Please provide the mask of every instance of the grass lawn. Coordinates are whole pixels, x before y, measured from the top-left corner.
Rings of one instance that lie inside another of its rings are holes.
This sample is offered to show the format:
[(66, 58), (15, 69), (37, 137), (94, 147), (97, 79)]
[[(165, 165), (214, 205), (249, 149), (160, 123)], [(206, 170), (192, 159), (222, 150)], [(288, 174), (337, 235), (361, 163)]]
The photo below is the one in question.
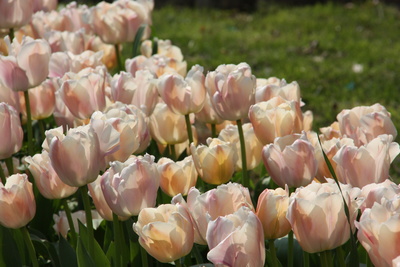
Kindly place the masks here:
[[(275, 77), (284, 78), (289, 82), (297, 81), (301, 87), (302, 97), (306, 105), (303, 110), (312, 110), (314, 114), (314, 130), (330, 125), (336, 118), (337, 113), (344, 109), (348, 109), (358, 105), (371, 105), (378, 102), (385, 106), (391, 113), (395, 126), (400, 129), (400, 10), (395, 7), (381, 4), (375, 5), (369, 2), (358, 5), (325, 4), (297, 7), (286, 7), (270, 6), (260, 7), (256, 13), (247, 14), (230, 11), (167, 7), (155, 10), (153, 14), (153, 34), (161, 39), (168, 39), (181, 48), (189, 67), (195, 64), (201, 64), (206, 71), (213, 70), (220, 64), (247, 62), (252, 68), (254, 74), (259, 78)], [(400, 160), (396, 160), (394, 168), (396, 173), (400, 173)], [(355, 63), (363, 67), (361, 72), (354, 72)]]

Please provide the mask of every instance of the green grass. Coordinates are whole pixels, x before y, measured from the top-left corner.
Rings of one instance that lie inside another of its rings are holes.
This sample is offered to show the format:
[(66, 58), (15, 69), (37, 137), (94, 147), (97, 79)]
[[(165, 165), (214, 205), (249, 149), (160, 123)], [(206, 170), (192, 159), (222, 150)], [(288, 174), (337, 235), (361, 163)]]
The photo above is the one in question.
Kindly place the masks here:
[[(358, 105), (370, 105), (379, 102), (391, 112), (394, 123), (399, 128), (400, 120), (400, 12), (397, 8), (381, 4), (373, 6), (372, 1), (351, 7), (337, 4), (330, 4), (296, 7), (280, 7), (276, 6), (260, 8), (256, 13), (246, 14), (230, 11), (195, 9), (168, 7), (155, 10), (153, 14), (153, 34), (161, 39), (169, 39), (182, 50), (189, 67), (195, 64), (201, 64), (207, 71), (214, 70), (219, 64), (247, 62), (252, 68), (254, 74), (259, 78), (275, 77), (284, 78), (289, 82), (296, 81), (300, 84), (303, 101), (307, 104), (304, 108), (312, 110), (314, 114), (314, 130), (330, 125), (342, 109), (348, 109)], [(364, 70), (360, 73), (353, 73), (352, 68), (354, 63), (363, 64)]]

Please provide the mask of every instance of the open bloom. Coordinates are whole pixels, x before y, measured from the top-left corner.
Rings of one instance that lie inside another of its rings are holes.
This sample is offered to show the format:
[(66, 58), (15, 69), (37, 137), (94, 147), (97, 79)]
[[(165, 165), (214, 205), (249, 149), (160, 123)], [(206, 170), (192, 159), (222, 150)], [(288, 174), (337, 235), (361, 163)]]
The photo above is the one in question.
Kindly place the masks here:
[[(295, 193), (290, 196), (290, 202), (287, 215), (287, 218), (291, 225), (296, 238), (303, 250), (309, 253), (320, 252), (333, 249), (347, 242), (350, 237), (350, 229), (354, 228), (353, 222), (350, 228), (346, 215), (342, 196), (337, 185), (332, 179), (328, 179), (328, 183), (321, 183), (314, 182), (305, 187), (298, 188)], [(356, 219), (358, 206), (356, 199), (360, 192), (359, 188), (352, 188), (348, 185), (341, 185), (342, 192), (349, 208), (350, 222), (352, 222)]]
[(0, 224), (6, 227), (16, 229), (24, 226), (30, 222), (33, 218), (35, 214), (36, 210), (36, 204), (35, 199), (33, 194), (32, 185), (28, 180), (27, 174), (16, 174), (7, 178), (6, 184), (4, 185), (0, 182)]
[(16, 110), (11, 106), (7, 104), (2, 102), (0, 105), (0, 136), (1, 140), (0, 145), (0, 159), (3, 159), (11, 157), (11, 155), (17, 152), (21, 149), (23, 138), (23, 132), (19, 116)]
[(241, 63), (237, 65), (230, 64), (218, 66), (216, 70), (207, 74), (206, 81), (206, 86), (214, 109), (219, 116), (224, 119), (234, 121), (247, 117), (249, 107), (254, 104), (255, 100), (256, 78), (252, 74), (250, 66), (246, 63)]
[(144, 208), (139, 214), (137, 223), (133, 223), (133, 229), (139, 236), (139, 243), (149, 254), (161, 262), (171, 262), (176, 260), (189, 254), (193, 246), (194, 235), (193, 228), (190, 217), (186, 209), (179, 204), (164, 204), (154, 208)]
[(49, 73), (49, 64), (51, 52), (49, 44), (44, 40), (40, 39), (34, 40), (29, 37), (24, 37), (20, 44), (15, 37), (11, 45), (7, 36), (5, 41), (8, 42), (9, 50), (9, 56), (0, 56), (0, 81), (5, 85), (15, 91), (25, 91), (33, 87), (40, 85), (47, 77)]
[(265, 247), (263, 229), (262, 224), (253, 211), (246, 207), (242, 207), (231, 215), (221, 216), (212, 221), (209, 222), (207, 232), (207, 241), (210, 250), (207, 255), (207, 259), (209, 260), (217, 266), (230, 266), (237, 267), (246, 266), (250, 267), (257, 266), (261, 267), (264, 266), (265, 260)]

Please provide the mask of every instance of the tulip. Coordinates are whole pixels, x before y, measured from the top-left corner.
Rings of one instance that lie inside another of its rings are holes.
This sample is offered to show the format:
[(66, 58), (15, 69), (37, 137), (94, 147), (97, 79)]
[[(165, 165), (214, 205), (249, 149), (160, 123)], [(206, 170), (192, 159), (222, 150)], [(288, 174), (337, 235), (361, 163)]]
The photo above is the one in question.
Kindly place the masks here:
[(156, 202), (157, 193), (160, 181), (160, 176), (153, 156), (146, 154), (145, 156), (135, 157), (124, 163), (114, 162), (110, 163), (111, 167), (101, 176), (101, 187), (107, 203), (113, 212), (118, 216), (125, 217), (137, 216), (142, 209), (155, 206)]
[(195, 64), (188, 73), (185, 79), (181, 76), (176, 74), (165, 74), (158, 79), (158, 91), (162, 99), (173, 112), (178, 114), (185, 115), (198, 112), (203, 107), (206, 95), (206, 90), (204, 84), (205, 78), (203, 74), (203, 67)]
[(62, 181), (68, 185), (75, 187), (79, 187), (85, 185), (94, 181), (97, 177), (101, 167), (101, 157), (99, 140), (93, 129), (88, 126), (81, 126), (70, 130), (69, 130), (66, 136), (54, 136), (51, 140), (49, 148), (49, 158), (50, 156), (52, 166)]
[(393, 210), (389, 202), (380, 204), (375, 202), (372, 207), (365, 209), (360, 218), (359, 222), (356, 221), (355, 224), (358, 230), (357, 237), (360, 242), (367, 252), (374, 266), (383, 266), (381, 267), (397, 266), (391, 264), (400, 254), (400, 246), (398, 241), (400, 238), (400, 226), (399, 222), (400, 218), (400, 214), (398, 209)]
[(159, 261), (165, 263), (177, 260), (189, 254), (193, 246), (194, 235), (193, 228), (190, 217), (186, 210), (180, 204), (164, 204), (154, 208), (144, 208), (139, 214), (137, 223), (133, 223), (133, 229), (139, 236), (139, 243), (148, 253)]
[(361, 190), (360, 198), (363, 198), (363, 202), (360, 206), (361, 213), (367, 208), (372, 208), (373, 204), (376, 203), (382, 204), (386, 200), (390, 200), (396, 198), (400, 193), (400, 186), (393, 182), (388, 179), (381, 183), (373, 183), (365, 185)]
[(250, 106), (254, 104), (256, 84), (256, 79), (254, 75), (252, 75), (250, 66), (246, 63), (241, 63), (237, 65), (221, 65), (213, 72), (208, 73), (206, 79), (206, 85), (214, 109), (220, 117), (227, 120), (236, 121), (246, 117)]
[(20, 0), (11, 0), (13, 1), (6, 0), (2, 0), (0, 3), (0, 28), (5, 29), (18, 28), (28, 23), (31, 19), (33, 11), (32, 6), (33, 0), (24, 1)]
[(249, 112), (249, 117), (254, 129), (254, 131), (261, 143), (266, 144), (272, 143), (276, 137), (283, 137), (283, 136), (295, 133), (300, 133), (303, 129), (303, 116), (301, 111), (299, 102), (293, 101), (287, 101), (280, 97), (275, 97), (267, 101), (258, 103), (250, 107)]
[[(321, 183), (314, 182), (305, 187), (298, 188), (295, 193), (291, 196), (287, 214), (287, 218), (290, 223), (295, 236), (303, 250), (309, 253), (320, 252), (333, 249), (340, 246), (348, 241), (350, 237), (350, 226), (347, 219), (344, 206), (343, 198), (336, 183), (332, 179), (328, 179), (328, 183)], [(355, 221), (357, 214), (358, 204), (355, 200), (361, 191), (357, 188), (352, 187), (340, 184), (343, 194), (349, 209), (350, 223)], [(353, 230), (353, 222), (351, 226)]]
[(110, 83), (111, 85), (111, 94), (112, 98), (114, 101), (118, 101), (126, 104), (130, 104), (132, 101), (133, 96), (138, 87), (136, 83), (134, 82), (132, 74), (122, 71), (121, 72), (114, 75)]
[(137, 85), (137, 89), (136, 89), (132, 99), (132, 104), (138, 107), (145, 113), (147, 117), (151, 115), (154, 111), (155, 107), (159, 100), (156, 84), (156, 79), (154, 75), (150, 71), (146, 70), (140, 70), (135, 73), (134, 81)]
[(360, 188), (371, 183), (378, 183), (382, 182), (388, 178), (390, 165), (394, 159), (400, 152), (400, 148), (398, 143), (392, 141), (394, 136), (388, 135), (381, 135), (369, 142), (369, 143), (358, 148), (356, 146), (346, 145), (342, 146), (332, 159), (336, 162), (336, 173), (339, 180), (343, 183), (347, 183)]
[(355, 140), (355, 145), (360, 146), (366, 144), (378, 136), (384, 134), (388, 134), (393, 136), (394, 140), (397, 135), (397, 131), (390, 117), (390, 113), (380, 104), (375, 104), (371, 106), (359, 106), (350, 110), (346, 109), (341, 111), (337, 116), (338, 121), (341, 134), (346, 136)]
[[(64, 211), (60, 211), (58, 215), (56, 214), (53, 215), (53, 219), (55, 223), (53, 226), (53, 228), (57, 234), (61, 234), (64, 238), (66, 238), (69, 230), (70, 230), (70, 226), (68, 222), (66, 213)], [(72, 220), (74, 225), (74, 229), (79, 233), (79, 228), (78, 221), (80, 221), (85, 227), (87, 222), (86, 219), (85, 211), (81, 210), (75, 212), (71, 214)], [(94, 229), (97, 229), (100, 224), (103, 220), (97, 211), (93, 210), (91, 212), (93, 224), (92, 224)]]
[(310, 183), (313, 179), (317, 170), (317, 163), (315, 156), (314, 148), (308, 140), (304, 132), (301, 134), (294, 134), (283, 137), (276, 138), (274, 144), (266, 145), (263, 149), (262, 154), (263, 162), (271, 177), (280, 187), (284, 187), (286, 184), (290, 187), (295, 187), (304, 186)]
[(55, 103), (53, 115), (57, 126), (62, 126), (65, 132), (67, 129), (74, 128), (80, 126), (86, 125), (86, 121), (77, 118), (73, 115), (65, 104), (60, 95), (60, 91), (56, 91), (55, 94)]
[(35, 183), (40, 192), (45, 198), (52, 199), (60, 199), (69, 197), (77, 191), (78, 187), (72, 187), (68, 185), (61, 181), (57, 174), (51, 165), (51, 162), (47, 151), (43, 150), (41, 154), (37, 154), (32, 157), (25, 158), (25, 161), (29, 164), (28, 168), (35, 180)]
[(207, 255), (207, 259), (217, 266), (247, 266), (251, 267), (256, 266), (264, 266), (265, 260), (265, 250), (263, 228), (261, 223), (253, 211), (245, 207), (241, 207), (239, 210), (232, 214), (223, 217), (221, 216), (214, 220), (209, 222), (207, 232), (207, 241), (210, 250)]
[(327, 140), (334, 138), (340, 138), (341, 136), (339, 127), (339, 123), (337, 121), (328, 126), (329, 127), (324, 127), (320, 128), (320, 131), (322, 135), (321, 138)]
[[(40, 39), (34, 40), (29, 37), (24, 37), (21, 44), (15, 39), (13, 40), (12, 47), (10, 44), (9, 56), (0, 56), (0, 81), (6, 86), (15, 91), (25, 91), (33, 87), (40, 85), (47, 77), (49, 73), (49, 63), (51, 52), (50, 47), (46, 41)], [(9, 42), (9, 38), (5, 40)]]
[(196, 147), (192, 143), (190, 147), (194, 163), (195, 163), (196, 169), (202, 180), (208, 183), (217, 185), (228, 182), (231, 179), (234, 172), (237, 160), (237, 156), (234, 148), (232, 144), (221, 140), (216, 138), (208, 138), (207, 141), (208, 146), (202, 145)]
[(33, 12), (36, 12), (42, 10), (46, 12), (48, 12), (57, 8), (58, 0), (34, 0), (33, 3), (34, 4), (33, 8)]
[(206, 94), (206, 97), (203, 108), (198, 112), (195, 115), (197, 120), (198, 120), (201, 122), (213, 124), (220, 124), (224, 122), (225, 121), (221, 118), (219, 116), (215, 111), (212, 106), (209, 94)]
[(143, 70), (148, 69), (152, 73), (158, 77), (160, 77), (166, 73), (177, 73), (181, 75), (181, 76), (185, 76), (187, 71), (187, 65), (186, 61), (180, 61), (173, 58), (170, 58), (166, 56), (154, 54), (149, 59), (144, 56), (140, 55), (134, 58), (126, 60), (125, 65), (126, 70), (133, 75), (139, 70)]
[(188, 193), (190, 188), (196, 186), (197, 176), (197, 172), (195, 168), (192, 156), (189, 156), (180, 161), (175, 162), (168, 158), (161, 158), (158, 162), (158, 170), (160, 174), (160, 186), (163, 191), (168, 195), (172, 197), (180, 193), (185, 197)]
[[(157, 42), (157, 51), (155, 51), (155, 55), (156, 54), (172, 58), (178, 61), (183, 61), (183, 55), (180, 48), (171, 44), (173, 43), (169, 40), (162, 40), (158, 39)], [(153, 44), (151, 40), (146, 40), (142, 42), (141, 49), (140, 49), (142, 54), (148, 58), (152, 56), (153, 50)]]
[(197, 188), (194, 187), (190, 188), (186, 202), (180, 194), (176, 196), (172, 199), (172, 203), (180, 203), (188, 210), (191, 216), (195, 233), (195, 243), (202, 244), (207, 244), (206, 237), (208, 222), (216, 219), (220, 216), (231, 214), (238, 210), (243, 206), (247, 207), (254, 211), (254, 208), (251, 201), (249, 190), (240, 184), (234, 183), (230, 183), (221, 185), (202, 194), (200, 192)]
[[(249, 123), (245, 123), (243, 127), (246, 152), (247, 161), (247, 169), (251, 170), (257, 167), (261, 161), (261, 154), (263, 147), (254, 133), (253, 126)], [(239, 139), (238, 130), (236, 125), (229, 124), (219, 134), (218, 138), (226, 142), (230, 142), (230, 143), (235, 145), (235, 150), (237, 154), (237, 158), (236, 167), (237, 171), (242, 169), (242, 165), (240, 145)]]
[(13, 107), (17, 112), (18, 113), (20, 112), (20, 108), (19, 93), (15, 91), (0, 83), (0, 103), (3, 102)]
[(286, 81), (282, 84), (278, 85), (269, 83), (256, 88), (255, 98), (255, 102), (257, 103), (270, 100), (274, 97), (279, 96), (286, 100), (291, 101), (295, 101), (301, 103), (300, 90), (300, 88), (297, 82), (295, 81), (289, 84), (287, 84)]
[(7, 181), (4, 186), (1, 182), (0, 185), (0, 224), (8, 228), (16, 229), (24, 226), (28, 224), (33, 218), (35, 214), (36, 210), (36, 204), (35, 199), (33, 194), (32, 185), (28, 180), (28, 176), (25, 174), (16, 174), (7, 178)]
[(68, 51), (76, 55), (82, 53), (87, 50), (88, 50), (89, 36), (85, 34), (84, 28), (79, 30), (75, 32), (63, 31), (64, 32), (58, 31), (51, 31), (46, 33), (44, 37), (48, 42), (51, 48), (52, 52)]
[(5, 159), (10, 157), (21, 149), (23, 138), (23, 132), (18, 114), (14, 108), (5, 103), (0, 103), (0, 135), (1, 139), (0, 148), (0, 159)]
[(281, 187), (274, 190), (269, 189), (265, 189), (259, 196), (257, 205), (256, 214), (262, 223), (264, 232), (264, 236), (267, 240), (280, 238), (287, 235), (291, 230), (291, 226), (289, 222), (286, 217), (287, 212), (289, 204), (289, 195), (287, 187), (284, 191)]

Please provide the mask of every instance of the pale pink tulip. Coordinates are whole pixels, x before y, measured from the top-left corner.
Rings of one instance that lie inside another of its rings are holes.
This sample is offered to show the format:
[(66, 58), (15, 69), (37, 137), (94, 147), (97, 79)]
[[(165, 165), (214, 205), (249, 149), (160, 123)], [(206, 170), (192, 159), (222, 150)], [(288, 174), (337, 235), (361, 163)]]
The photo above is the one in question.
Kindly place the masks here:
[(135, 73), (134, 80), (137, 86), (134, 94), (131, 103), (141, 109), (146, 115), (148, 118), (152, 114), (154, 110), (156, 105), (159, 101), (159, 97), (158, 95), (155, 76), (148, 70), (140, 70)]
[(160, 181), (160, 176), (153, 156), (146, 154), (145, 156), (133, 157), (124, 163), (116, 162), (112, 162), (110, 168), (101, 176), (101, 187), (107, 203), (113, 212), (119, 216), (126, 217), (137, 216), (143, 208), (154, 207), (156, 203), (156, 199)]
[(264, 236), (267, 240), (280, 238), (287, 235), (291, 230), (291, 226), (289, 222), (286, 217), (287, 212), (289, 204), (289, 194), (287, 186), (285, 191), (281, 187), (274, 190), (270, 189), (265, 189), (259, 196), (257, 205), (256, 214), (260, 220), (263, 226), (264, 232)]
[(218, 187), (201, 194), (199, 190), (194, 187), (190, 188), (186, 202), (180, 194), (176, 196), (172, 199), (172, 203), (180, 203), (185, 206), (190, 213), (195, 231), (195, 242), (199, 244), (207, 244), (206, 237), (208, 222), (216, 219), (220, 216), (231, 214), (238, 210), (243, 206), (255, 211), (251, 201), (249, 190), (240, 184), (234, 183), (229, 183), (227, 184), (219, 185)]
[[(53, 214), (53, 219), (55, 223), (53, 226), (53, 228), (57, 234), (61, 234), (64, 238), (67, 238), (68, 231), (70, 230), (70, 227), (65, 211), (59, 211), (58, 216), (57, 214)], [(79, 221), (84, 225), (86, 226), (87, 221), (86, 220), (86, 216), (85, 211), (81, 210), (79, 211), (73, 212), (71, 215), (74, 226), (76, 232), (79, 233), (79, 225), (78, 221)], [(91, 212), (93, 229), (97, 229), (100, 224), (103, 220), (102, 218), (96, 210), (92, 210)]]
[(246, 63), (241, 63), (237, 65), (230, 64), (218, 66), (216, 70), (207, 74), (206, 81), (206, 86), (214, 109), (219, 116), (224, 119), (234, 121), (247, 117), (249, 109), (249, 107), (255, 103), (255, 99), (256, 79), (254, 75), (252, 75), (250, 66)]
[(214, 220), (209, 222), (207, 232), (207, 238), (208, 246), (210, 250), (207, 255), (207, 259), (211, 261), (216, 266), (228, 266), (237, 267), (246, 266), (251, 267), (264, 266), (265, 260), (265, 247), (263, 229), (262, 224), (253, 211), (246, 207), (242, 207), (231, 215), (221, 216)]
[(206, 94), (206, 98), (202, 109), (198, 112), (195, 115), (197, 120), (204, 123), (215, 124), (220, 124), (224, 122), (224, 120), (217, 114), (212, 106), (209, 94)]
[(99, 140), (94, 130), (88, 126), (81, 126), (69, 130), (66, 136), (54, 136), (51, 140), (49, 148), (49, 158), (50, 156), (52, 166), (62, 181), (70, 186), (79, 187), (92, 182), (97, 178), (101, 167), (101, 157)]
[(195, 65), (190, 70), (185, 78), (177, 74), (165, 74), (158, 78), (158, 91), (161, 97), (170, 109), (177, 114), (186, 115), (190, 113), (195, 113), (200, 111), (203, 107), (206, 95), (206, 89), (204, 85), (205, 79), (203, 72), (203, 66)]
[(166, 56), (156, 54), (147, 59), (144, 55), (140, 55), (134, 58), (126, 60), (125, 65), (126, 70), (133, 75), (139, 70), (148, 70), (155, 75), (159, 77), (166, 73), (177, 73), (182, 76), (186, 76), (187, 69), (187, 65), (186, 61), (179, 61), (173, 58), (170, 58)]
[(297, 82), (295, 81), (289, 84), (287, 84), (285, 80), (285, 82), (283, 83), (278, 85), (270, 83), (268, 83), (259, 87), (257, 87), (255, 95), (255, 103), (264, 102), (262, 101), (267, 101), (274, 97), (279, 96), (286, 100), (291, 101), (295, 101), (301, 103), (300, 88)]
[(33, 12), (36, 12), (42, 10), (46, 12), (48, 12), (57, 8), (58, 0), (33, 0)]
[(347, 145), (342, 146), (332, 159), (336, 162), (336, 173), (339, 180), (343, 183), (347, 183), (360, 188), (371, 183), (379, 183), (389, 178), (389, 169), (391, 163), (400, 152), (400, 148), (398, 143), (392, 141), (394, 136), (388, 135), (380, 135), (365, 145), (359, 147)]
[(302, 134), (294, 134), (276, 138), (273, 144), (266, 145), (263, 149), (262, 154), (263, 162), (271, 177), (279, 186), (284, 187), (287, 185), (290, 187), (296, 187), (308, 185), (313, 180), (317, 170), (317, 163), (315, 156), (314, 148), (307, 138), (304, 132)]
[(33, 0), (0, 0), (0, 28), (3, 29), (18, 28), (28, 23), (31, 19), (33, 12), (32, 6), (34, 2)]
[(400, 189), (399, 185), (388, 179), (381, 183), (374, 183), (368, 184), (363, 187), (362, 186), (360, 198), (363, 198), (363, 201), (360, 207), (361, 213), (367, 208), (372, 208), (373, 204), (376, 203), (382, 204), (386, 200), (390, 200), (395, 198), (400, 195)]
[(32, 157), (26, 157), (25, 160), (28, 164), (28, 168), (35, 180), (35, 183), (40, 192), (45, 198), (52, 199), (60, 199), (69, 197), (77, 191), (78, 187), (72, 187), (62, 182), (53, 168), (47, 151), (43, 150), (41, 154), (36, 154)]
[(18, 152), (21, 148), (23, 139), (23, 132), (19, 116), (16, 110), (11, 106), (5, 103), (1, 102), (0, 105), (0, 137), (2, 141), (0, 143), (0, 159), (10, 158), (14, 153)]
[[(157, 42), (157, 51), (155, 51), (155, 54), (157, 54), (171, 58), (172, 58), (178, 61), (183, 61), (183, 55), (180, 48), (171, 44), (173, 43), (169, 40), (164, 40), (158, 39)], [(153, 51), (153, 42), (150, 40), (145, 40), (144, 42), (143, 40), (141, 47), (141, 54), (149, 58), (152, 55)]]
[(333, 249), (340, 246), (348, 241), (350, 237), (350, 229), (353, 229), (353, 223), (357, 216), (358, 204), (355, 198), (360, 194), (360, 190), (347, 185), (340, 185), (345, 200), (349, 208), (350, 222), (352, 223), (351, 228), (346, 216), (342, 194), (334, 180), (328, 178), (328, 183), (320, 183), (314, 182), (304, 187), (298, 188), (295, 193), (290, 196), (290, 201), (287, 216), (295, 236), (303, 250), (309, 253), (315, 253)]
[(14, 91), (6, 86), (4, 85), (0, 82), (0, 103), (3, 102), (11, 106), (19, 113), (20, 111), (20, 105), (19, 96), (19, 92)]
[(137, 84), (135, 83), (132, 75), (131, 74), (127, 72), (121, 71), (120, 73), (116, 73), (112, 78), (110, 83), (111, 87), (111, 95), (114, 102), (118, 101), (122, 103), (129, 104), (131, 104), (133, 96), (135, 92), (138, 88)]
[(7, 178), (5, 185), (0, 182), (0, 224), (8, 228), (16, 229), (24, 226), (28, 224), (33, 218), (35, 214), (36, 210), (36, 204), (31, 183), (30, 183), (26, 174), (16, 174)]
[(89, 46), (89, 43), (93, 37), (86, 35), (84, 29), (79, 29), (81, 30), (73, 32), (65, 31), (52, 31), (46, 32), (44, 37), (48, 42), (51, 48), (52, 52), (68, 51), (74, 54), (80, 54), (87, 50)]
[(139, 214), (137, 223), (133, 223), (133, 229), (139, 236), (139, 243), (148, 253), (159, 261), (165, 263), (177, 260), (189, 254), (193, 246), (194, 240), (194, 232), (190, 217), (186, 209), (179, 204), (164, 204), (154, 208), (144, 208)]
[(209, 146), (203, 145), (196, 146), (192, 143), (190, 147), (194, 162), (198, 173), (202, 180), (209, 184), (213, 184), (217, 185), (228, 182), (232, 177), (233, 173), (234, 173), (237, 161), (237, 154), (234, 147), (232, 143), (223, 141), (217, 138), (207, 138), (207, 145)]

